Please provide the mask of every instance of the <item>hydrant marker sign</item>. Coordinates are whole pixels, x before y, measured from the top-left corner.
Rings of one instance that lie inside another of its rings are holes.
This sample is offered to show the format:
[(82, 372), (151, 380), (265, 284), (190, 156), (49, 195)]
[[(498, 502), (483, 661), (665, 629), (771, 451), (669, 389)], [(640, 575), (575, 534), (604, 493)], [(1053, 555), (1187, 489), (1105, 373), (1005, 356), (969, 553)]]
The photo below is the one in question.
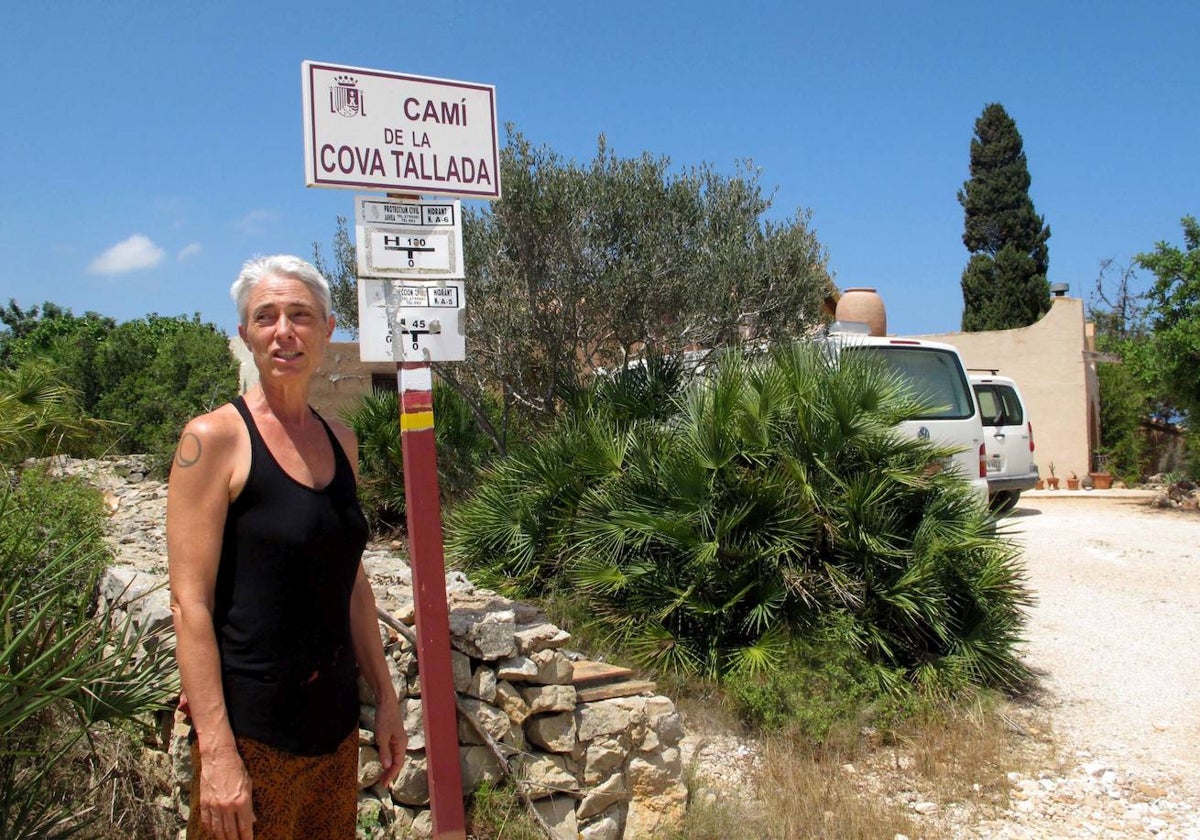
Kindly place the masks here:
[(307, 61), (302, 63), (306, 186), (315, 186), (498, 200), (501, 194), (495, 94), (494, 86)]

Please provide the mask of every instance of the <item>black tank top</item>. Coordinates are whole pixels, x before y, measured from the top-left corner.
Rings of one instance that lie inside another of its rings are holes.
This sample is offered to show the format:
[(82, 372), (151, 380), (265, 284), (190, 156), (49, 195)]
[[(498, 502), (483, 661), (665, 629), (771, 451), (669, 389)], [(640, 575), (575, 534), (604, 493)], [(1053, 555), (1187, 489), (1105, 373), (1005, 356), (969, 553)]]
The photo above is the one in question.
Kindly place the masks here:
[(214, 621), (220, 653), (225, 702), (234, 735), (249, 737), (294, 755), (330, 754), (357, 725), (359, 707), (356, 685), (357, 669), (350, 632), (350, 599), (361, 556), (368, 538), (368, 526), (359, 505), (352, 468), (338, 440), (321, 417), (336, 457), (334, 477), (326, 487), (314, 490), (293, 479), (280, 466), (264, 442), (242, 397), (232, 402), (245, 421), (251, 439), (251, 464), (245, 487), (228, 508), (215, 593)]

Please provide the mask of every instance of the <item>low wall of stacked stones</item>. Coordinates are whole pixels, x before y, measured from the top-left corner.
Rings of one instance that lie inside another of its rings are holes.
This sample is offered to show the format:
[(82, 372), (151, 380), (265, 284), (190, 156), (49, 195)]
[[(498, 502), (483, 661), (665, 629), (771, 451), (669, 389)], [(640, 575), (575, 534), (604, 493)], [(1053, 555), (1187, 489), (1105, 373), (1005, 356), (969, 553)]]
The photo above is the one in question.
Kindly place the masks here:
[[(446, 577), (450, 614), (452, 668), (460, 705), (459, 754), (465, 792), (511, 778), (556, 837), (612, 840), (653, 836), (682, 818), (687, 796), (679, 747), (684, 731), (673, 701), (654, 692), (585, 700), (576, 686), (576, 664), (584, 657), (569, 650), (570, 636), (533, 607), (473, 586), (463, 574), (451, 571)], [(105, 461), (55, 461), (57, 471), (88, 475), (104, 494), (111, 515), (108, 539), (118, 560), (103, 577), (100, 595), (119, 618), (129, 617), (159, 643), (170, 643), (171, 616), (167, 591), (164, 535), (165, 485), (148, 480), (136, 458)], [(420, 672), (414, 649), (406, 636), (381, 623), (380, 630), (408, 733), (408, 750), (399, 776), (387, 787), (379, 783), (382, 772), (371, 729), (374, 699), (365, 683), (360, 685), (359, 836), (373, 838), (432, 836), (421, 702)], [(387, 546), (372, 546), (364, 556), (364, 566), (373, 583), (378, 605), (402, 626), (414, 624), (411, 576), (400, 555)], [(187, 818), (187, 791), (191, 776), (187, 718), (176, 712), (163, 745), (172, 759), (176, 788), (172, 803), (182, 821)], [(504, 767), (486, 742), (490, 737), (504, 757)]]

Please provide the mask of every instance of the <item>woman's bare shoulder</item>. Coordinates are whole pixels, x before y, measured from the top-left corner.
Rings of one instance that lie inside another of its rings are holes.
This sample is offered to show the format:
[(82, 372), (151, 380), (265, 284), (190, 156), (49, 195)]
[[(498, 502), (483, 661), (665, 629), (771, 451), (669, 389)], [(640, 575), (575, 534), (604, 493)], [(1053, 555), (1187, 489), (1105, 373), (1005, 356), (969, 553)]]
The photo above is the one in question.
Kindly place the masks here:
[(175, 455), (173, 466), (180, 467), (196, 466), (200, 461), (224, 460), (235, 452), (244, 434), (244, 422), (233, 404), (226, 404), (212, 411), (194, 418), (186, 424), (181, 434)]

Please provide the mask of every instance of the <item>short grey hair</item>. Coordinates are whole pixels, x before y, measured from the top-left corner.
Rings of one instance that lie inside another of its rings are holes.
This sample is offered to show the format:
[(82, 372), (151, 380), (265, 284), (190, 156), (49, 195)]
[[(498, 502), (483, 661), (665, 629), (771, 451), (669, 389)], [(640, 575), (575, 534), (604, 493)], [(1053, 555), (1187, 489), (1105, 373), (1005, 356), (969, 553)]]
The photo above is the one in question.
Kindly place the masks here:
[(248, 298), (252, 289), (264, 278), (271, 275), (287, 277), (300, 281), (315, 293), (322, 306), (322, 318), (328, 318), (333, 308), (329, 283), (311, 263), (292, 255), (273, 255), (253, 258), (245, 263), (237, 278), (231, 286), (230, 293), (236, 305), (240, 324), (246, 327), (248, 320)]

